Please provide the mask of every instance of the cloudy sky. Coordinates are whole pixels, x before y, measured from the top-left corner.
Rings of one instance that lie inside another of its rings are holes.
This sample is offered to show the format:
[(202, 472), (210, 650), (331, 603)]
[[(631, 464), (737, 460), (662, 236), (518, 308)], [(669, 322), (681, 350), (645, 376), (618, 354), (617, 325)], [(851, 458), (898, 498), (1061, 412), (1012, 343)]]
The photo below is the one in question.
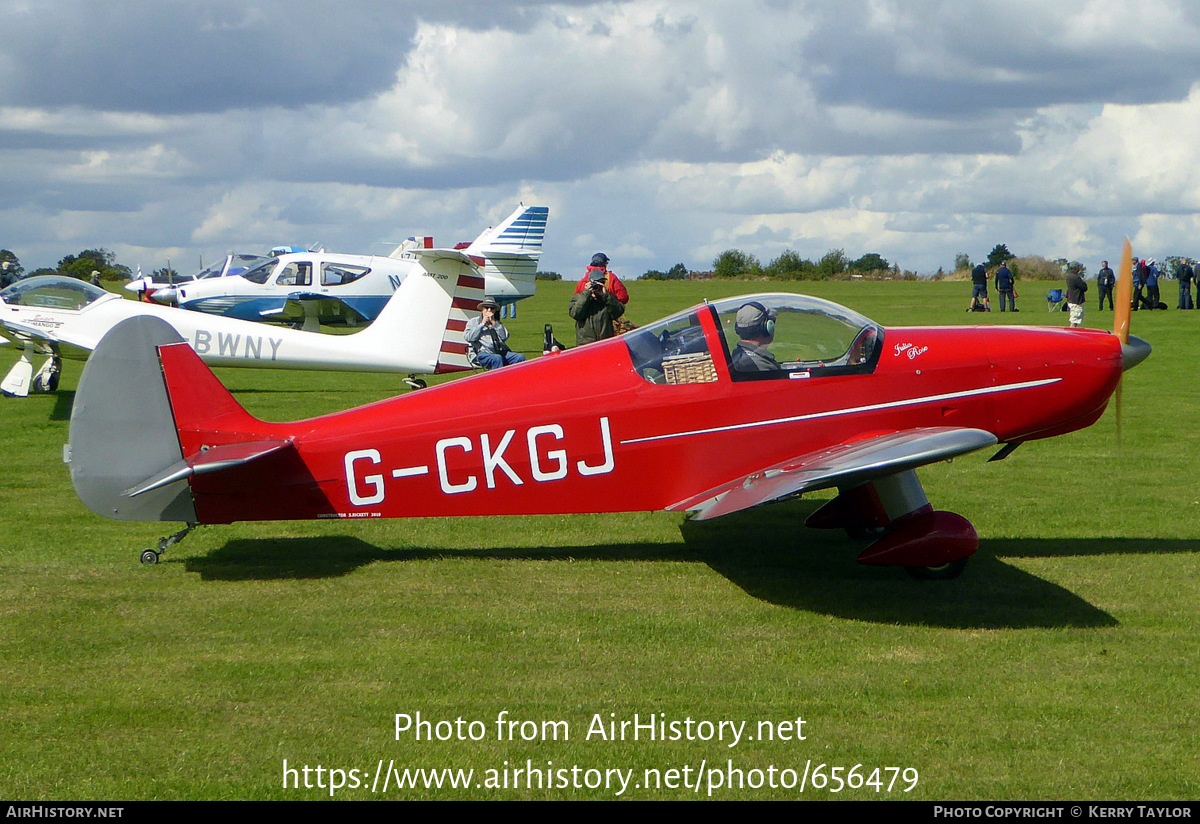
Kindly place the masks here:
[(788, 248), (813, 259), (836, 247), (853, 257), (872, 251), (921, 274), (952, 266), (956, 252), (980, 258), (1001, 241), (1015, 253), (1079, 259), (1092, 270), (1129, 235), (1143, 255), (1200, 254), (1200, 3), (1184, 0), (683, 0), (612, 2), (312, 0), (4, 0), (0, 5), (0, 240), (30, 271), (86, 248), (108, 247), (125, 265), (193, 271), (225, 252), (321, 242), (331, 251), (384, 253), (409, 234), (432, 234), (440, 244), (470, 239), (522, 201), (551, 207), (542, 267), (574, 275), (601, 249), (626, 276), (680, 262), (703, 269), (725, 248), (741, 248), (766, 262)]

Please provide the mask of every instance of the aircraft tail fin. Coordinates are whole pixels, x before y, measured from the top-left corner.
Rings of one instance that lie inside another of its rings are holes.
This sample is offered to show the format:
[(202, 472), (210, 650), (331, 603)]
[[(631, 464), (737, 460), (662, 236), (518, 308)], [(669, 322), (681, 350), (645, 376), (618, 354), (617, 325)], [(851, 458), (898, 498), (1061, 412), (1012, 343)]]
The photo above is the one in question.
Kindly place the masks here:
[(485, 231), (463, 251), (478, 262), (480, 261), (485, 277), (502, 277), (513, 283), (520, 295), (525, 296), (534, 294), (537, 266), (542, 248), (548, 216), (548, 207), (542, 206), (525, 207), (522, 203), (517, 209), (498, 225)]
[(76, 392), (70, 420), (70, 441), (63, 453), (78, 496), (94, 513), (117, 520), (198, 522), (190, 485), (175, 483), (196, 475), (240, 465), (292, 446), (290, 440), (273, 440), (260, 434), (267, 425), (247, 413), (171, 326), (155, 316), (136, 316), (118, 324), (104, 336), (88, 361)]
[(475, 312), (484, 296), (484, 282), (473, 262), (463, 251), (448, 249), (423, 249), (411, 252), (424, 271), (407, 276), (371, 325), (351, 336), (363, 351), (403, 353), (403, 360), (414, 373), (450, 372), (473, 369), (468, 360), (468, 348), (463, 334), (470, 312)]

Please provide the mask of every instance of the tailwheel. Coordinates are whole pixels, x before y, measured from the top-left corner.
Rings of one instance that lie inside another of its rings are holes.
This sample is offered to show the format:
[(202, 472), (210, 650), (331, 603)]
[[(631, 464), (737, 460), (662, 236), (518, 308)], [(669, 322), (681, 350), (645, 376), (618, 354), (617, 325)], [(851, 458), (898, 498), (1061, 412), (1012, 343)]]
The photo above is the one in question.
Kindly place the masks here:
[(141, 552), (140, 560), (143, 565), (156, 565), (159, 561), (160, 554), (154, 550), (148, 549)]
[(403, 379), (404, 383), (414, 390), (423, 389), (427, 387), (427, 383), (422, 379), (409, 376)]
[(969, 558), (960, 558), (942, 565), (929, 567), (921, 567), (911, 566), (905, 567), (906, 572), (916, 580), (950, 580), (958, 577), (966, 567)]

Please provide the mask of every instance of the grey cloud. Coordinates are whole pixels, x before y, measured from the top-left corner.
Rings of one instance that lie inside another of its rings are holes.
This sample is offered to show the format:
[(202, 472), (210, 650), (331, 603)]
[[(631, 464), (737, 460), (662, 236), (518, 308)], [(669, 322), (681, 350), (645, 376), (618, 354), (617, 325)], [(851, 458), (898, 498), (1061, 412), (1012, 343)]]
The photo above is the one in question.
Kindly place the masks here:
[(103, 110), (163, 113), (212, 112), (266, 105), (290, 106), (361, 99), (389, 86), (410, 45), (417, 19), (410, 13), (384, 13), (395, 6), (346, 0), (337, 4), (264, 0), (256, 2), (169, 3), (156, 0), (99, 3), (77, 0), (31, 4), (28, 10), (12, 6), (0, 13), (6, 71), (1, 77), (0, 102), (10, 105), (47, 107), (82, 106)]

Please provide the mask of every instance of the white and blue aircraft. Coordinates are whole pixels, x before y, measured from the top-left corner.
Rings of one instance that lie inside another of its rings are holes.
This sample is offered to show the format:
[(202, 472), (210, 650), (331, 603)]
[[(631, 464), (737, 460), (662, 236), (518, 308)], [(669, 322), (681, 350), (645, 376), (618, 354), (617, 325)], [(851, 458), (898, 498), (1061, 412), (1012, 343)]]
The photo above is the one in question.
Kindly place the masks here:
[[(160, 288), (152, 295), (155, 301), (215, 315), (251, 321), (274, 321), (316, 332), (320, 324), (360, 325), (374, 320), (408, 275), (422, 270), (420, 255), (433, 247), (432, 238), (424, 237), (407, 240), (386, 257), (330, 253), (320, 250), (283, 253), (262, 260), (237, 275), (200, 279), (173, 287)], [(460, 251), (474, 260), (483, 273), (485, 294), (503, 305), (531, 296), (536, 289), (535, 275), (548, 215), (547, 207), (519, 207), (496, 227), (490, 228)]]
[[(486, 232), (465, 249), (440, 249), (414, 245), (405, 252), (408, 269), (371, 324), (351, 334), (325, 334), (166, 306), (152, 302), (128, 300), (82, 280), (56, 275), (26, 278), (0, 291), (0, 344), (13, 342), (22, 348), (20, 357), (0, 383), (2, 394), (23, 397), (34, 391), (53, 391), (57, 388), (63, 357), (86, 358), (110, 329), (131, 316), (154, 315), (169, 323), (203, 360), (211, 365), (407, 374), (405, 382), (417, 389), (425, 384), (416, 375), (472, 369), (463, 333), (469, 316), (484, 297), (488, 270), (528, 275), (530, 288), (542, 243), (547, 209), (523, 209), (499, 226)], [(40, 357), (46, 358), (35, 374), (32, 359)], [(287, 254), (278, 259), (286, 265)]]
[[(231, 253), (197, 273), (189, 275), (164, 274), (142, 275), (139, 268), (138, 276), (125, 285), (125, 289), (136, 294), (141, 298), (152, 299), (159, 290), (202, 279), (216, 278), (240, 274), (252, 266), (270, 258), (263, 255)], [(173, 300), (160, 300), (166, 305), (174, 305)]]

